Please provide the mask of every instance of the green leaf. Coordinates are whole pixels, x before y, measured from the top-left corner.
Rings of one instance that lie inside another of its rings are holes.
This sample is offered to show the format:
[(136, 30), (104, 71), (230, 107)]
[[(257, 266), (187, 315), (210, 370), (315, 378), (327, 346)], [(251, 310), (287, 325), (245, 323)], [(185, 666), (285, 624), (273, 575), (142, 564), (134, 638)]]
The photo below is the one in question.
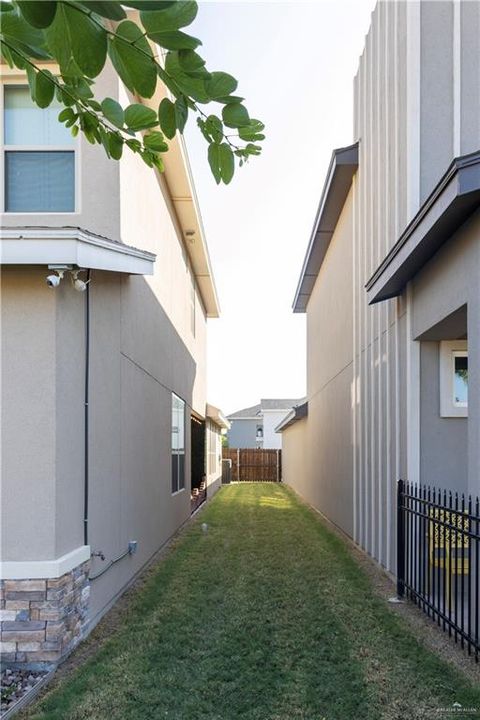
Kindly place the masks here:
[(99, 26), (83, 12), (73, 6), (58, 2), (54, 22), (45, 30), (48, 43), (58, 61), (63, 75), (67, 73), (70, 60), (72, 56), (81, 72), (91, 78), (96, 77), (104, 67), (107, 53), (107, 35), (105, 30)]
[(101, 107), (103, 114), (108, 121), (118, 128), (122, 128), (124, 124), (124, 113), (123, 109), (119, 103), (115, 100), (111, 98), (107, 97), (101, 102)]
[(67, 107), (69, 108), (65, 108), (59, 113), (58, 118), (59, 122), (65, 122), (75, 117), (75, 114), (72, 108)]
[(36, 86), (37, 74), (35, 69), (31, 65), (27, 64), (26, 69), (27, 78), (31, 97), (34, 102), (36, 102)]
[(205, 83), (206, 90), (212, 100), (214, 100), (220, 97), (226, 96), (235, 91), (238, 85), (237, 80), (232, 76), (223, 72), (213, 72)]
[(221, 171), (220, 158), (220, 145), (213, 143), (208, 147), (208, 159), (211, 170), (215, 180), (217, 184), (220, 184), (222, 175)]
[(119, 135), (115, 133), (111, 133), (108, 137), (108, 144), (111, 157), (116, 160), (120, 160), (123, 150), (123, 139)]
[(252, 141), (252, 142), (264, 140), (266, 135), (261, 134), (265, 126), (260, 120), (252, 119), (249, 125), (239, 128), (239, 137), (246, 141)]
[(218, 117), (214, 115), (209, 115), (205, 123), (205, 129), (215, 143), (221, 143), (223, 139), (223, 125), (221, 121)]
[(201, 70), (205, 66), (205, 62), (201, 56), (197, 54), (194, 50), (179, 50), (178, 53), (178, 62), (179, 66), (183, 71), (187, 73), (194, 72)]
[(231, 149), (229, 145), (225, 143), (219, 145), (219, 158), (221, 174), (221, 178), (225, 184), (229, 184), (232, 179), (234, 174), (235, 164), (234, 157)]
[(85, 0), (78, 3), (84, 6), (96, 13), (102, 17), (118, 21), (126, 18), (126, 14), (119, 2), (113, 2), (109, 0), (102, 1)]
[(161, 102), (159, 108), (159, 116), (160, 126), (167, 138), (172, 139), (175, 135), (177, 127), (176, 124), (176, 119), (175, 106), (168, 98), (164, 98)]
[(249, 124), (250, 120), (247, 109), (242, 104), (238, 103), (225, 105), (222, 111), (222, 115), (224, 124), (229, 127), (236, 128), (244, 126)]
[(132, 131), (137, 131), (149, 128), (158, 125), (158, 117), (154, 110), (138, 103), (135, 103), (128, 106), (124, 111), (125, 123)]
[(41, 2), (22, 1), (18, 0), (17, 5), (18, 5), (23, 16), (29, 24), (36, 28), (46, 28), (51, 24), (54, 18), (56, 10), (56, 2), (46, 0)]
[(142, 148), (142, 143), (138, 140), (135, 138), (130, 138), (132, 139), (127, 139), (125, 144), (134, 152), (140, 152)]
[(181, 2), (177, 2), (167, 8), (154, 11), (142, 11), (140, 15), (141, 21), (148, 35), (170, 31), (175, 31), (192, 23), (196, 16), (198, 11), (198, 3), (191, 0), (184, 0)]
[(165, 142), (164, 137), (162, 133), (157, 131), (153, 131), (155, 132), (150, 132), (144, 136), (144, 145), (149, 149), (158, 152), (165, 152), (168, 150), (168, 146)]
[(165, 61), (165, 70), (167, 74), (173, 78), (177, 88), (176, 96), (179, 96), (179, 90), (188, 97), (192, 97), (196, 102), (208, 103), (210, 98), (205, 88), (205, 80), (201, 77), (194, 77), (184, 72), (179, 62), (179, 52), (171, 51), (167, 53)]
[(38, 72), (36, 80), (35, 99), (36, 104), (41, 108), (45, 108), (49, 106), (54, 99), (55, 91), (54, 77), (47, 69), (42, 71)]
[(229, 96), (219, 97), (215, 98), (215, 101), (222, 104), (227, 104), (240, 103), (244, 101), (244, 98), (242, 97), (230, 95)]
[[(122, 81), (131, 92), (136, 92), (144, 98), (150, 98), (154, 94), (157, 81), (157, 73), (150, 46), (141, 29), (133, 22), (126, 20), (117, 27), (116, 32), (119, 37), (109, 38), (108, 50), (110, 58)], [(123, 38), (134, 45), (129, 44), (120, 38)]]
[(188, 116), (188, 108), (186, 104), (185, 98), (181, 96), (175, 101), (175, 121), (178, 129), (182, 134), (185, 127)]
[(147, 33), (151, 39), (162, 47), (169, 50), (174, 50), (189, 49), (193, 50), (202, 44), (200, 40), (181, 31), (171, 31), (167, 32)]
[(5, 37), (15, 40), (15, 46), (19, 42), (27, 46), (35, 48), (44, 48), (44, 36), (42, 31), (33, 27), (21, 16), (14, 12), (2, 13), (1, 28), (1, 32)]
[(14, 6), (9, 2), (4, 1), (6, 0), (0, 0), (0, 13), (9, 12), (11, 12), (15, 10)]

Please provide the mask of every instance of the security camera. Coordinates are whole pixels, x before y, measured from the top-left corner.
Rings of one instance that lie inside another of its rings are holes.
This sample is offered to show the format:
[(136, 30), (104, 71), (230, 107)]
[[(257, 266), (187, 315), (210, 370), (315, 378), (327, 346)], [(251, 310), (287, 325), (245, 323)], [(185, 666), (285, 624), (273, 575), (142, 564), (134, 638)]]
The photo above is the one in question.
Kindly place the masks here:
[(75, 290), (79, 292), (85, 292), (88, 284), (91, 280), (84, 281), (79, 278), (78, 274), (84, 270), (78, 270), (76, 271), (72, 271), (71, 274), (72, 283)]
[(78, 291), (79, 292), (84, 292), (87, 288), (87, 283), (82, 280), (78, 278), (76, 278), (73, 282), (74, 289)]
[(55, 275), (51, 274), (53, 275), (48, 275), (46, 278), (46, 282), (49, 288), (55, 288), (59, 286), (62, 278), (58, 275)]

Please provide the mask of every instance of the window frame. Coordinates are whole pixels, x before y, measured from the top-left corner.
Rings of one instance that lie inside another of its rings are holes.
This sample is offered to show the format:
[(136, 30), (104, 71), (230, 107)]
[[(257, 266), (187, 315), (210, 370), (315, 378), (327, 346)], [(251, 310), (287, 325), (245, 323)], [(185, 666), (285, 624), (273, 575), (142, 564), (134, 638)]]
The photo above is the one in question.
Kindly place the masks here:
[[(80, 146), (79, 138), (74, 138), (74, 142), (70, 145), (8, 145), (4, 142), (5, 136), (4, 114), (5, 110), (5, 91), (6, 87), (21, 88), (28, 88), (28, 83), (25, 74), (13, 74), (11, 77), (2, 77), (0, 92), (0, 164), (1, 168), (0, 177), (0, 213), (7, 216), (18, 217), (27, 215), (71, 217), (80, 214), (81, 210), (80, 165)], [(11, 211), (6, 211), (6, 152), (74, 152), (74, 211), (37, 211), (33, 210)]]
[[(186, 485), (186, 404), (184, 400), (173, 391), (171, 394), (171, 401), (170, 416), (171, 420), (170, 445), (171, 445), (170, 452), (170, 482), (171, 495), (174, 496), (185, 491)], [(173, 420), (174, 398), (182, 403), (183, 419), (183, 448), (181, 452), (179, 448), (173, 448)], [(176, 478), (174, 478), (174, 467), (173, 458), (178, 457), (183, 454), (184, 459), (183, 466), (183, 483), (182, 487), (180, 481), (181, 479), (179, 470), (180, 466), (177, 460), (176, 467), (177, 469)]]
[(468, 357), (468, 340), (457, 340), (455, 341), (440, 341), (439, 353), (440, 387), (440, 416), (443, 418), (468, 418), (468, 403), (456, 403), (454, 398), (455, 368), (455, 357)]
[(213, 422), (208, 420), (207, 433), (207, 474), (210, 475), (219, 473), (218, 451), (218, 433)]

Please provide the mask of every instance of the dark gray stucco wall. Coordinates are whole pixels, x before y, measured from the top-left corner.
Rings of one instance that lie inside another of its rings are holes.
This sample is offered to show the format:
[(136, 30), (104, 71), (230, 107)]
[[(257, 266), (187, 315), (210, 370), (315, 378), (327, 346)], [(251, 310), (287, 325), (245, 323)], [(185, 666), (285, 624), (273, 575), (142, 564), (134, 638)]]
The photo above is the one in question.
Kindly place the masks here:
[(439, 342), (422, 342), (420, 358), (420, 478), (422, 483), (453, 490), (467, 491), (468, 458), (468, 418), (445, 418), (440, 416), (440, 387)]

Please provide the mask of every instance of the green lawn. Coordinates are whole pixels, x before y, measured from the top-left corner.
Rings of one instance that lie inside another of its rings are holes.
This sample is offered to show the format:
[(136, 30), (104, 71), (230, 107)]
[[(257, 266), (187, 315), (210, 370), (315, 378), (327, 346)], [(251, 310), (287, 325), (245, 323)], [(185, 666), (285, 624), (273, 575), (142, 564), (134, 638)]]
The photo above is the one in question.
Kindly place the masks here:
[[(319, 519), (284, 486), (272, 484), (247, 484), (224, 487), (181, 538), (172, 552), (161, 562), (130, 608), (127, 622), (90, 659), (31, 709), (28, 718), (59, 720), (160, 720), (240, 720), (368, 720), (454, 717), (437, 709), (451, 706), (453, 702), (480, 709), (480, 691), (420, 645), (399, 616), (374, 594), (368, 579), (352, 558), (342, 542), (325, 528)], [(207, 522), (208, 532), (202, 532), (201, 524)]]

